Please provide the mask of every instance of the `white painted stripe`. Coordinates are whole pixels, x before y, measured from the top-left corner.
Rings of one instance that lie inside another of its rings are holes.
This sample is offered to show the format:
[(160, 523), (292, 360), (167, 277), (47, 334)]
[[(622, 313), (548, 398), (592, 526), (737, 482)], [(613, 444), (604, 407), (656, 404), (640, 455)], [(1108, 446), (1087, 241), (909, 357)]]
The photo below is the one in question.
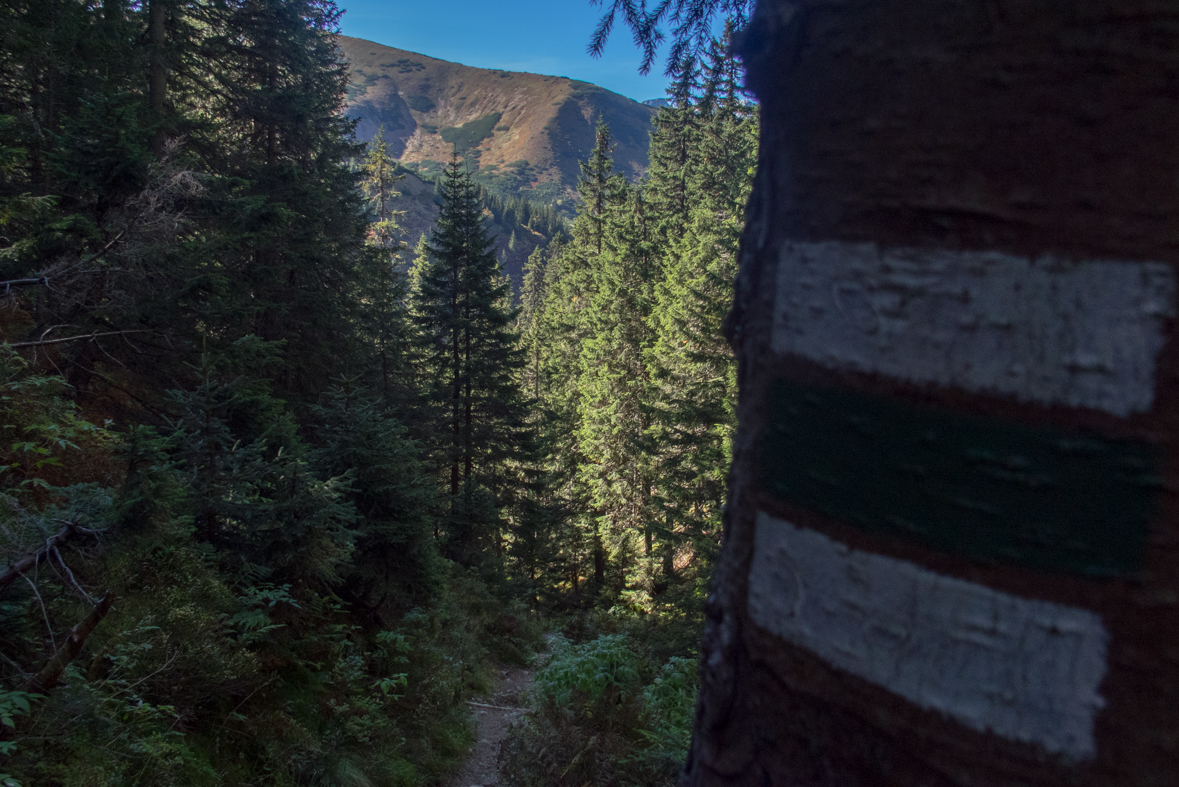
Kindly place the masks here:
[(1164, 342), (1164, 321), (1175, 315), (1176, 282), (1173, 268), (1161, 263), (1102, 261), (1069, 262), (1049, 257), (1033, 259), (994, 252), (960, 252), (920, 249), (880, 249), (873, 244), (823, 243), (785, 243), (780, 252), (772, 343), (775, 352), (801, 355), (831, 368), (877, 373), (909, 381), (1012, 396), (1022, 401), (1100, 409), (1121, 417), (1149, 410), (1153, 404), (1156, 360)]
[(1108, 636), (1099, 616), (1087, 610), (1005, 594), (987, 587), (937, 574), (911, 563), (852, 549), (819, 533), (759, 512), (754, 555), (749, 577), (749, 612), (756, 625), (820, 656), (834, 666), (883, 687), (925, 709), (944, 713), (972, 729), (1043, 747), (1074, 761), (1095, 756), (1094, 718), (1105, 703), (1098, 690), (1105, 674)]

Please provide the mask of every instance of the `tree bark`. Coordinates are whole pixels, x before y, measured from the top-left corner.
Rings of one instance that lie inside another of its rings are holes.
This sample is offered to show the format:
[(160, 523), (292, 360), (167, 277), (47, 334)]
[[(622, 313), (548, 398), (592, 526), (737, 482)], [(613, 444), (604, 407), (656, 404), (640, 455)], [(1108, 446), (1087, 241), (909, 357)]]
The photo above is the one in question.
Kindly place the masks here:
[(601, 528), (600, 524), (595, 524), (595, 529), (593, 539), (594, 581), (594, 588), (595, 592), (599, 592), (604, 585), (605, 573), (607, 561), (606, 551), (601, 533)]
[(1141, 0), (1032, 3), (1003, 0), (763, 0), (738, 45), (762, 113), (760, 160), (743, 239), (735, 302), (724, 328), (738, 357), (739, 416), (722, 553), (709, 599), (695, 730), (681, 784), (813, 787), (1142, 787), (1172, 783), (1179, 772), (1179, 442), (1179, 252), (1174, 240), (1179, 206), (1179, 39), (1173, 7)]
[(159, 126), (153, 135), (151, 144), (153, 152), (159, 155), (163, 152), (166, 136), (163, 125), (166, 114), (167, 68), (165, 56), (166, 38), (166, 6), (164, 0), (150, 0), (148, 11), (148, 31), (151, 48), (149, 62), (149, 104)]
[(465, 379), (464, 420), (464, 482), (471, 483), (473, 470), (473, 372), (471, 367), (472, 333), (470, 304), (468, 300), (464, 308), (464, 357)]

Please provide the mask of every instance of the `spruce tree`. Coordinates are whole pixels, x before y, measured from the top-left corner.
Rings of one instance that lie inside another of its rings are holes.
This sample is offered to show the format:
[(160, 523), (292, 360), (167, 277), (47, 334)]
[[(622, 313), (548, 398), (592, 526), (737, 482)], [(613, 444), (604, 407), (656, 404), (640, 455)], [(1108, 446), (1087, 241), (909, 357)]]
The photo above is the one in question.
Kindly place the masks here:
[(620, 195), (625, 189), (625, 181), (620, 174), (615, 173), (611, 153), (613, 148), (609, 126), (600, 117), (595, 130), (595, 145), (586, 161), (581, 163), (581, 177), (578, 184), (578, 194), (582, 202), (580, 215), (587, 234), (588, 245), (596, 255), (602, 253), (607, 209), (620, 199)]
[(318, 444), (309, 461), (321, 477), (350, 477), (344, 496), (359, 514), (351, 528), (357, 552), (345, 576), (342, 593), (367, 613), (375, 613), (388, 606), (402, 610), (427, 602), (436, 590), (439, 570), (430, 531), (429, 511), (435, 503), (437, 488), (421, 465), (419, 445), (406, 436), (406, 430), (394, 413), (385, 408), (372, 395), (349, 379), (344, 379), (330, 391), (325, 405), (312, 408), (313, 430)]
[(644, 188), (644, 193), (654, 218), (660, 243), (665, 244), (681, 237), (692, 202), (689, 186), (689, 171), (694, 147), (699, 141), (698, 114), (695, 104), (695, 92), (698, 87), (699, 70), (695, 58), (689, 57), (678, 65), (676, 79), (668, 92), (672, 105), (659, 109), (653, 121), (649, 151), (650, 164)]
[(580, 392), (579, 364), (581, 347), (590, 330), (583, 317), (595, 287), (592, 272), (593, 256), (586, 247), (586, 218), (580, 216), (573, 230), (577, 239), (569, 243), (559, 242), (550, 248), (542, 269), (534, 267), (524, 296), (543, 291), (541, 305), (528, 308), (527, 336), (530, 355), (528, 379), (537, 398), (538, 442), (543, 458), (543, 488), (547, 507), (558, 513), (554, 522), (554, 552), (549, 557), (549, 567), (567, 581), (575, 596), (580, 590), (580, 578), (586, 567), (586, 561), (594, 555), (592, 535), (596, 526), (587, 491), (579, 473), (583, 460), (578, 432)]
[(428, 245), (428, 255), (418, 275), (414, 309), (420, 335), (420, 362), (428, 381), (434, 423), (432, 443), (435, 461), (450, 495), (450, 518), (447, 537), (450, 554), (466, 562), (476, 562), (481, 551), (498, 542), (501, 522), (498, 509), (511, 502), (512, 464), (527, 456), (526, 405), (516, 380), (524, 361), (517, 334), (511, 329), (516, 315), (509, 307), (510, 285), (502, 273), (483, 221), (481, 201), (470, 174), (456, 155), (447, 167), (441, 182), (442, 206)]
[(397, 197), (396, 184), (405, 178), (405, 173), (399, 172), (396, 160), (390, 153), (382, 125), (376, 134), (367, 144), (361, 171), (362, 175), (359, 185), (368, 202), (368, 206), (374, 218), (369, 227), (370, 243), (379, 248), (387, 250), (393, 260), (405, 247), (402, 231), (397, 221), (405, 212), (391, 210), (390, 202)]
[(216, 138), (204, 152), (226, 177), (211, 184), (210, 197), (218, 214), (217, 243), (206, 245), (200, 273), (206, 278), (209, 298), (196, 306), (216, 313), (230, 335), (255, 334), (267, 341), (282, 342), (282, 364), (272, 371), (278, 392), (294, 401), (311, 398), (345, 370), (353, 334), (341, 334), (338, 316), (349, 312), (348, 298), (358, 274), (356, 266), (369, 225), (356, 184), (358, 177), (345, 163), (361, 152), (350, 135), (352, 123), (342, 113), (347, 76), (333, 37), (340, 13), (331, 0), (244, 0), (234, 5), (208, 48), (222, 57), (210, 110), (222, 117)]
[(721, 332), (721, 323), (731, 305), (739, 239), (744, 226), (744, 206), (751, 190), (757, 145), (757, 109), (742, 100), (736, 69), (726, 54), (723, 40), (710, 47), (703, 100), (693, 107), (699, 134), (687, 167), (687, 182), (695, 198), (681, 235), (669, 244), (665, 276), (656, 293), (657, 305), (648, 322), (655, 341), (645, 356), (653, 378), (648, 400), (652, 419), (648, 434), (661, 537), (660, 549), (665, 576), (675, 574), (676, 555), (691, 557), (696, 579), (703, 579), (718, 549), (725, 488), (725, 475), (731, 456), (736, 404), (736, 370), (732, 352)]
[(402, 213), (391, 209), (390, 202), (398, 196), (395, 186), (403, 177), (388, 150), (383, 127), (369, 143), (361, 170), (360, 188), (368, 203), (371, 219), (365, 250), (358, 258), (355, 289), (351, 304), (362, 350), (356, 372), (363, 374), (373, 389), (379, 391), (385, 407), (396, 407), (406, 418), (417, 402), (418, 389), (413, 374), (412, 328), (407, 303), (410, 285), (404, 264), (407, 248), (399, 222)]
[(604, 223), (603, 252), (596, 260), (594, 293), (584, 316), (589, 333), (581, 345), (578, 386), (580, 391), (578, 435), (584, 460), (579, 472), (588, 490), (594, 515), (595, 585), (604, 584), (607, 556), (624, 559), (642, 549), (649, 551), (650, 543), (647, 531), (649, 475), (641, 442), (648, 424), (643, 402), (648, 375), (643, 356), (650, 339), (645, 325), (660, 264), (651, 241), (653, 237), (640, 190), (628, 189), (626, 201), (611, 208)]
[(537, 437), (544, 452), (544, 483), (550, 510), (563, 512), (553, 538), (559, 552), (550, 567), (565, 576), (575, 594), (581, 592), (580, 578), (586, 572), (593, 577), (592, 588), (599, 591), (605, 584), (608, 559), (610, 525), (602, 520), (602, 512), (594, 506), (591, 474), (585, 470), (588, 460), (584, 450), (583, 415), (587, 406), (583, 388), (588, 379), (583, 373), (583, 350), (598, 329), (595, 306), (600, 284), (599, 269), (612, 216), (622, 215), (630, 192), (622, 176), (614, 172), (609, 127), (599, 121), (594, 150), (581, 166), (582, 176), (577, 188), (582, 203), (569, 240), (554, 247), (548, 257), (540, 284), (544, 294), (543, 307), (529, 312), (530, 340), (534, 354), (534, 390), (538, 392), (541, 423)]

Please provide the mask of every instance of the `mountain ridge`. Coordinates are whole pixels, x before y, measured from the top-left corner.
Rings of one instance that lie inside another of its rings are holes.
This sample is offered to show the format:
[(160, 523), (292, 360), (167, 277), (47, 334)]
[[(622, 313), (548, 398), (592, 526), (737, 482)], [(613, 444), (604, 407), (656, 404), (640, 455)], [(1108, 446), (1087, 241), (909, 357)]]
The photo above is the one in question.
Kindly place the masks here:
[(656, 109), (600, 87), (566, 77), (476, 68), (352, 37), (340, 36), (337, 43), (350, 66), (347, 113), (358, 121), (357, 137), (367, 142), (383, 127), (390, 149), (402, 165), (432, 180), (455, 149), (464, 157), (482, 184), (502, 194), (550, 204), (571, 214), (581, 162), (594, 146), (594, 128), (600, 116), (611, 127), (616, 168), (632, 180), (646, 172), (650, 125)]

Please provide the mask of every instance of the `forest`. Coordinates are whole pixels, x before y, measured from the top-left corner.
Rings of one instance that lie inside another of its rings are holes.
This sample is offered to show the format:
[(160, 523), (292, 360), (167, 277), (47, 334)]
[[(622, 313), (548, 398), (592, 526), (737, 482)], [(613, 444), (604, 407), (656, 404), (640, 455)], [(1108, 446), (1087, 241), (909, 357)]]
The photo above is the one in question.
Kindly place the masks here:
[[(0, 785), (442, 785), (473, 742), (468, 700), (487, 690), (498, 665), (541, 662), (528, 714), (500, 753), (503, 778), (515, 785), (672, 785), (687, 751), (696, 690), (696, 657), (711, 569), (718, 551), (735, 414), (736, 362), (722, 335), (757, 152), (758, 108), (746, 98), (725, 36), (678, 55), (669, 105), (656, 116), (647, 175), (633, 183), (614, 170), (609, 127), (598, 124), (594, 152), (582, 165), (577, 216), (568, 222), (546, 206), (506, 202), (482, 188), (457, 153), (438, 178), (439, 221), (414, 247), (391, 210), (399, 169), (379, 140), (360, 146), (343, 111), (349, 76), (335, 43), (340, 12), (330, 0), (101, 0), (11, 0), (0, 9), (0, 550)], [(493, 249), (492, 225), (541, 222), (553, 239), (530, 256), (521, 292), (514, 292)]]

